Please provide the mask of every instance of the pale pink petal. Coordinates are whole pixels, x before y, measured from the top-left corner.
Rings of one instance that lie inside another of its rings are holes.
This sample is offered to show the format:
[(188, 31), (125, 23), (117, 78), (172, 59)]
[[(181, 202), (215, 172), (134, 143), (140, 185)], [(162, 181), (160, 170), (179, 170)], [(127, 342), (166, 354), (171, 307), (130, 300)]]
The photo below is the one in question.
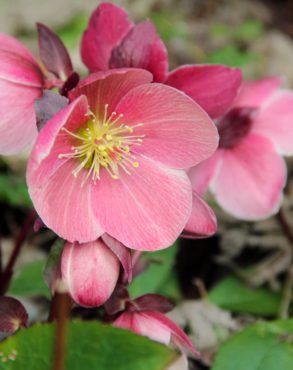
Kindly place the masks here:
[(254, 220), (265, 218), (277, 212), (279, 208), (282, 197), (282, 190), (285, 184), (286, 178), (286, 167), (282, 158), (278, 155), (272, 142), (264, 137), (251, 133), (236, 146), (228, 150), (222, 150), (222, 161), (211, 184), (211, 188), (215, 195), (217, 202), (228, 212), (241, 219)]
[(191, 215), (185, 227), (181, 236), (187, 238), (194, 239), (211, 236), (216, 232), (217, 228), (217, 220), (215, 215), (213, 211), (204, 200), (200, 198), (200, 196), (193, 192), (193, 202)]
[(266, 101), (262, 105), (259, 112), (254, 120), (253, 127), (253, 131), (267, 137), (272, 140), (281, 154), (288, 155), (293, 155), (293, 92), (282, 90), (276, 92)]
[(7, 155), (17, 154), (30, 147), (33, 143), (37, 135), (36, 118), (34, 108), (34, 103), (35, 99), (39, 98), (41, 94), (41, 90), (37, 88), (29, 88), (25, 86), (12, 83), (0, 79), (0, 135), (1, 139), (0, 144), (0, 154)]
[(11, 36), (1, 33), (0, 34), (0, 50), (4, 51), (3, 50), (7, 51), (12, 52), (19, 55), (35, 64), (35, 59), (28, 49), (20, 42), (15, 38)]
[(201, 196), (205, 193), (208, 188), (208, 186), (213, 177), (219, 162), (221, 155), (221, 151), (216, 151), (212, 156), (204, 161), (188, 170), (188, 175), (191, 181), (193, 191), (194, 191)]
[(170, 73), (165, 83), (178, 89), (184, 92), (197, 102), (212, 118), (217, 118), (224, 114), (230, 107), (238, 92), (242, 78), (240, 69), (228, 67), (223, 65), (186, 65), (178, 68), (171, 72)]
[(93, 242), (83, 244), (75, 243), (73, 244), (67, 242), (62, 253), (61, 264), (61, 268), (62, 278), (66, 285), (73, 300), (80, 305), (86, 307), (96, 307), (102, 305), (111, 295), (116, 285), (118, 279), (120, 268), (118, 259), (100, 239)]
[(151, 339), (167, 345), (170, 343), (171, 335), (170, 330), (159, 323), (141, 312), (124, 312), (114, 321), (113, 325), (116, 327), (127, 329), (132, 331), (140, 335), (148, 337)]
[(77, 241), (82, 242), (86, 242), (95, 240), (105, 232), (98, 222), (92, 210), (92, 189), (93, 183), (89, 180), (83, 183), (88, 171), (84, 170), (79, 173), (78, 177), (74, 177), (72, 171), (79, 165), (73, 160), (69, 160), (63, 164), (51, 174), (47, 181), (39, 185), (34, 180), (29, 173), (28, 180), (29, 192), (35, 208), (45, 225), (51, 229), (61, 237), (71, 242)]
[(155, 250), (168, 247), (175, 241), (183, 229), (190, 215), (192, 203), (191, 194), (191, 184), (185, 172), (168, 168), (150, 159), (141, 156), (137, 158), (140, 167), (134, 169), (131, 175), (126, 174), (122, 168), (120, 172), (119, 180), (113, 180), (106, 171), (101, 172), (101, 179), (93, 188), (92, 204), (95, 215), (106, 232), (129, 247), (138, 250)]
[(156, 32), (154, 25), (149, 21), (145, 21), (138, 24), (132, 28), (117, 47), (113, 49), (110, 61), (110, 68), (133, 67), (149, 70), (154, 76), (154, 81), (164, 81), (166, 78), (168, 67), (168, 60), (167, 51), (162, 41)]
[(140, 85), (148, 83), (152, 81), (152, 75), (148, 72), (144, 70), (131, 68), (133, 69), (119, 69), (96, 73), (91, 75), (80, 83), (77, 88), (71, 91), (70, 95), (70, 99), (73, 100), (81, 95), (86, 95), (88, 100), (91, 111), (98, 116), (103, 117), (105, 109), (105, 105), (108, 104), (108, 113), (111, 114), (115, 109), (118, 103), (127, 92)]
[(218, 143), (218, 135), (216, 127), (208, 116), (200, 107), (184, 94), (173, 88), (161, 84), (153, 83), (154, 84), (142, 85), (130, 91), (121, 101), (117, 107), (117, 112), (124, 114), (123, 120), (128, 126), (142, 125), (134, 129), (135, 135), (145, 135), (141, 146), (132, 146), (132, 150), (138, 153), (145, 155), (169, 166), (177, 168), (186, 168), (197, 164), (211, 155), (216, 150)]
[(233, 106), (238, 107), (258, 107), (270, 97), (280, 86), (282, 82), (281, 78), (277, 77), (267, 78), (262, 80), (252, 81), (246, 81), (242, 84), (239, 95), (234, 102)]
[(180, 345), (184, 347), (193, 353), (197, 353), (193, 344), (191, 340), (179, 326), (162, 313), (155, 311), (148, 311), (140, 313), (145, 317), (145, 318), (153, 321), (156, 322), (164, 328), (170, 331), (172, 335), (172, 340), (175, 340), (175, 343)]
[(88, 27), (84, 34), (82, 39), (81, 50), (82, 59), (85, 64), (91, 71), (106, 70), (109, 68), (109, 62), (113, 48), (117, 46), (133, 26), (133, 23), (128, 18), (127, 12), (115, 4), (105, 3), (101, 3), (93, 13), (90, 19)]

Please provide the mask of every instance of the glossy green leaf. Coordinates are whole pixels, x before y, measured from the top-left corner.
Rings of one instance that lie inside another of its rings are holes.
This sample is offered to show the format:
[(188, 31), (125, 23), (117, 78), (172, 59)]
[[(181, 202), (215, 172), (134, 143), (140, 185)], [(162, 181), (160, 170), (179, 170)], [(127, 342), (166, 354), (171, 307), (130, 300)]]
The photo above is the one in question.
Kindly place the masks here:
[[(77, 321), (69, 323), (68, 340), (65, 370), (113, 370), (164, 370), (176, 357), (176, 353), (172, 350), (162, 345), (152, 341), (144, 337), (138, 336), (128, 331), (115, 328), (95, 322), (86, 322)], [(54, 333), (55, 329), (54, 324), (46, 324), (42, 325), (38, 324), (28, 329), (19, 332), (0, 344), (0, 352), (3, 353), (0, 363), (0, 370), (22, 370), (26, 369), (33, 370), (52, 370)], [(16, 354), (15, 360), (9, 359), (9, 356), (13, 358)], [(2, 362), (4, 358), (7, 362)]]
[(252, 288), (246, 285), (238, 279), (233, 277), (228, 277), (219, 283), (210, 291), (209, 298), (213, 303), (224, 309), (234, 312), (247, 313), (265, 316), (273, 316), (278, 313), (280, 302), (280, 295), (265, 288)]
[(216, 357), (212, 370), (293, 370), (293, 320), (283, 320), (269, 323), (259, 323), (251, 326), (233, 337), (222, 346)]

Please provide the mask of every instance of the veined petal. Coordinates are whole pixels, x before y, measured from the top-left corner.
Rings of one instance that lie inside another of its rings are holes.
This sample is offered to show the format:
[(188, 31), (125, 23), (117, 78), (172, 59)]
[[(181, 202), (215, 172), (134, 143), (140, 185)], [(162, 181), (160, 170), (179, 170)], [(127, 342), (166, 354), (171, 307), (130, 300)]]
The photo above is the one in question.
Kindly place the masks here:
[(267, 137), (272, 141), (273, 141), (280, 153), (286, 155), (293, 155), (293, 91), (279, 90), (274, 93), (268, 100), (264, 102), (254, 120), (252, 130), (255, 132)]
[(192, 98), (196, 102), (213, 118), (217, 118), (224, 114), (230, 107), (238, 92), (241, 82), (241, 71), (237, 68), (233, 68), (222, 65), (187, 65), (178, 68), (171, 72), (170, 73), (165, 83), (178, 89), (184, 92)]
[(81, 46), (81, 51), (82, 59), (85, 64), (92, 72), (100, 70), (107, 70), (109, 67), (109, 62), (113, 48), (119, 44), (133, 26), (133, 23), (128, 19), (128, 15), (125, 10), (114, 4), (106, 3), (101, 3), (96, 9), (91, 16), (88, 27), (83, 36)]
[(191, 184), (185, 172), (168, 168), (150, 159), (141, 156), (137, 157), (139, 165), (130, 176), (122, 170), (118, 180), (114, 180), (105, 172), (101, 173), (101, 180), (93, 187), (92, 202), (95, 215), (106, 232), (129, 247), (138, 250), (155, 250), (168, 247), (175, 241), (183, 229), (189, 217), (191, 210)]
[(39, 185), (34, 180), (31, 173), (28, 179), (29, 191), (35, 208), (44, 223), (57, 234), (61, 237), (71, 242), (79, 241), (80, 242), (87, 242), (95, 240), (105, 232), (97, 220), (92, 210), (92, 187), (93, 185), (91, 181), (84, 181), (88, 172), (84, 169), (79, 173), (78, 177), (74, 177), (72, 173), (78, 164), (73, 160), (68, 160), (58, 167), (48, 180)]
[(124, 95), (134, 88), (142, 84), (148, 83), (152, 81), (152, 75), (147, 71), (133, 68), (131, 69), (123, 69), (119, 69), (95, 73), (82, 81), (80, 83), (69, 95), (72, 101), (81, 95), (86, 95), (91, 110), (95, 115), (103, 117), (105, 109), (105, 105), (108, 104), (108, 111), (110, 114), (115, 111), (117, 105)]
[(96, 307), (102, 305), (110, 296), (114, 289), (118, 279), (120, 268), (118, 259), (102, 241), (99, 239), (93, 242), (81, 244), (77, 243), (66, 243), (62, 253), (61, 264), (61, 270), (62, 278), (66, 285), (73, 300), (83, 307)]
[(281, 78), (277, 77), (273, 77), (255, 81), (245, 81), (242, 85), (238, 96), (234, 102), (233, 107), (258, 107), (268, 99), (280, 86), (282, 82)]
[(41, 94), (41, 90), (37, 88), (28, 88), (25, 86), (16, 84), (0, 79), (0, 135), (1, 139), (0, 146), (0, 154), (5, 155), (11, 155), (20, 153), (31, 146), (37, 136), (36, 118), (34, 108), (34, 102)]
[(117, 107), (117, 113), (122, 113), (124, 116), (124, 121), (130, 126), (135, 126), (140, 123), (141, 126), (135, 128), (135, 135), (145, 135), (141, 146), (133, 147), (136, 152), (145, 155), (171, 167), (178, 168), (186, 168), (197, 164), (211, 155), (216, 150), (218, 143), (218, 135), (216, 127), (208, 116), (200, 107), (184, 94), (171, 87), (160, 84), (152, 83), (139, 86), (131, 90), (120, 102)]
[(282, 198), (282, 192), (286, 179), (286, 167), (283, 159), (278, 155), (272, 142), (268, 139), (256, 134), (252, 133), (245, 138), (235, 147), (227, 150), (222, 150), (222, 161), (211, 184), (211, 188), (218, 203), (226, 210), (234, 216), (241, 219), (254, 220), (265, 218), (277, 212)]
[(211, 236), (216, 232), (217, 228), (217, 220), (215, 215), (213, 211), (203, 199), (197, 194), (193, 191), (193, 195), (192, 210), (191, 215), (185, 227), (181, 236), (187, 238), (194, 239)]

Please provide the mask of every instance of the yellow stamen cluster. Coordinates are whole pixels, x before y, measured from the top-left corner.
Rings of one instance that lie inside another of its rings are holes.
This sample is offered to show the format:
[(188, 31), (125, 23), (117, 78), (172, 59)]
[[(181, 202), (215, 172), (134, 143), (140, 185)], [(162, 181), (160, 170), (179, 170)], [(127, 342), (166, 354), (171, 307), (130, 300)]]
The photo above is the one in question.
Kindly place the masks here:
[(131, 150), (132, 145), (141, 145), (144, 135), (134, 135), (134, 129), (143, 125), (139, 123), (134, 126), (128, 126), (122, 123), (123, 115), (115, 112), (108, 114), (108, 104), (106, 104), (104, 110), (103, 118), (97, 118), (92, 112), (88, 115), (91, 117), (84, 127), (80, 128), (77, 132), (72, 132), (65, 128), (61, 129), (67, 134), (71, 136), (75, 143), (72, 147), (72, 153), (60, 154), (58, 158), (65, 158), (78, 159), (79, 163), (72, 173), (76, 177), (82, 169), (88, 169), (88, 174), (83, 182), (90, 178), (95, 182), (100, 179), (101, 170), (104, 168), (113, 179), (119, 179), (121, 170), (125, 171), (128, 175), (135, 168), (140, 166)]

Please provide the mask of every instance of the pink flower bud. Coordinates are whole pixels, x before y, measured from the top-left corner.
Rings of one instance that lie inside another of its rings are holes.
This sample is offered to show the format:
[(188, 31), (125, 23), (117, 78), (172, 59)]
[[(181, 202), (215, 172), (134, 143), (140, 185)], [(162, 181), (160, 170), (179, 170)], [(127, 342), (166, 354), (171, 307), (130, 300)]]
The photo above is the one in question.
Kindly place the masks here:
[(73, 300), (80, 305), (86, 307), (93, 307), (102, 305), (110, 296), (114, 289), (118, 279), (120, 269), (120, 265), (117, 258), (101, 239), (95, 240), (97, 241), (82, 244), (76, 243), (67, 243), (64, 248), (61, 259), (61, 272), (63, 281), (64, 281)]

